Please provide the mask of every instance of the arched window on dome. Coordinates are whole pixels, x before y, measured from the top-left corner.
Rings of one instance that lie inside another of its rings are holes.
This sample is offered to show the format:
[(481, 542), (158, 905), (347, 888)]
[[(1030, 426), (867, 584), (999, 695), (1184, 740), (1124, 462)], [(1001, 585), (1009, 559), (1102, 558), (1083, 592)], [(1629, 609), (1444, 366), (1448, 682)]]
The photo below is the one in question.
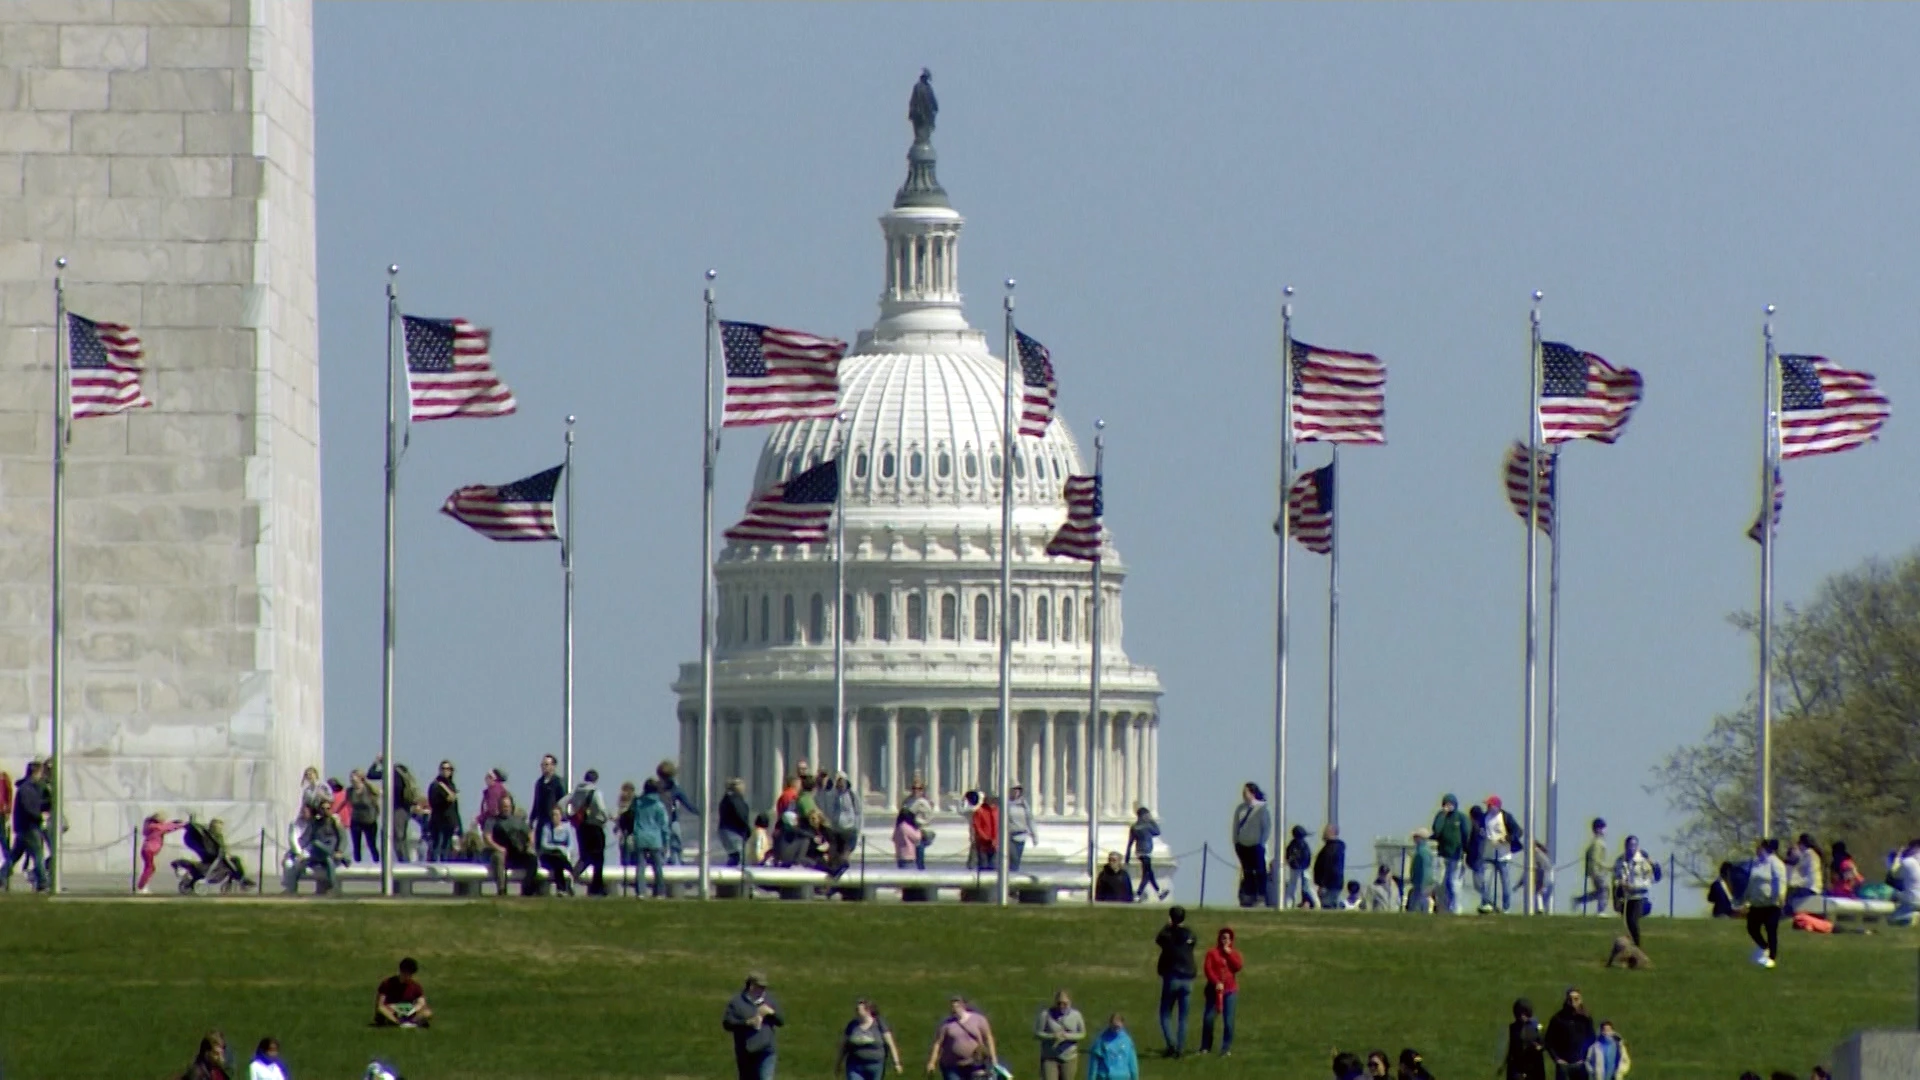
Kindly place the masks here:
[(1074, 603), (1070, 597), (1062, 600), (1060, 607), (1060, 618), (1061, 626), (1060, 641), (1070, 644), (1074, 641)]
[(1046, 459), (1042, 456), (1036, 454), (1034, 458), (1034, 465), (1036, 480), (1044, 481), (1047, 476)]
[(880, 477), (884, 480), (891, 480), (895, 477), (896, 461), (895, 456), (892, 450), (889, 448), (882, 451), (880, 465)]
[(857, 479), (865, 480), (869, 472), (870, 459), (866, 450), (862, 449), (856, 452), (854, 460), (854, 472)]
[(1093, 635), (1099, 632), (1094, 623), (1091, 598), (1082, 601), (1082, 608), (1084, 619), (1083, 624), (1086, 628), (1086, 633), (1090, 641)]
[(1049, 599), (1043, 595), (1035, 599), (1035, 639), (1044, 642), (1050, 637), (1050, 606)]
[(883, 642), (891, 640), (891, 595), (886, 592), (877, 592), (872, 595), (872, 627), (874, 640)]
[(1064, 481), (1068, 475), (1064, 461), (1057, 454), (1053, 458), (1053, 474), (1056, 480)]
[(762, 643), (768, 642), (770, 638), (771, 613), (771, 603), (770, 596), (763, 594), (760, 598), (760, 611), (758, 640)]
[(1009, 598), (1009, 613), (1012, 630), (1012, 640), (1017, 641), (1025, 640), (1024, 628), (1022, 624), (1023, 610), (1022, 595), (1014, 592)]
[(969, 447), (964, 453), (964, 474), (967, 480), (971, 481), (977, 478), (979, 469), (977, 454)]
[(907, 638), (918, 642), (926, 640), (926, 616), (924, 595), (918, 592), (909, 593), (907, 600)]
[(803, 471), (804, 457), (800, 451), (795, 451), (789, 455), (787, 462), (787, 470), (783, 479), (791, 479)]
[(859, 637), (859, 612), (854, 593), (846, 593), (843, 597), (839, 612), (842, 624), (841, 631), (844, 640), (850, 642), (857, 641)]
[(997, 482), (1001, 479), (1002, 465), (1001, 457), (997, 449), (990, 452), (989, 463), (989, 472), (991, 479)]
[(976, 641), (984, 642), (992, 640), (992, 610), (990, 597), (985, 593), (980, 593), (975, 596), (973, 604), (973, 636)]
[(782, 608), (781, 641), (785, 644), (793, 644), (798, 637), (799, 629), (795, 598), (792, 594), (786, 594), (783, 598)]
[(910, 450), (908, 458), (908, 477), (917, 481), (922, 477), (924, 470), (924, 454), (916, 447)]
[(952, 468), (952, 461), (951, 454), (943, 444), (937, 452), (936, 463), (936, 476), (943, 481), (951, 476)]
[(821, 593), (814, 593), (811, 598), (809, 608), (809, 620), (808, 641), (815, 643), (830, 642), (826, 621), (826, 610), (824, 598)]
[(959, 618), (958, 599), (954, 594), (942, 594), (940, 601), (940, 636), (943, 641), (958, 641), (959, 631), (958, 622)]

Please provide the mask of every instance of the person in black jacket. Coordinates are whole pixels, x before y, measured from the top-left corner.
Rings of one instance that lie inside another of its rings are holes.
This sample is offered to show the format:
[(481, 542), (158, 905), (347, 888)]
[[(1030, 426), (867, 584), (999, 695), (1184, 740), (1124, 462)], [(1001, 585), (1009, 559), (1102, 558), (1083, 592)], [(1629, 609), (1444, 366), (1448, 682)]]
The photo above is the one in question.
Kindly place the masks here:
[[(1192, 985), (1197, 973), (1194, 951), (1197, 943), (1195, 935), (1184, 925), (1186, 913), (1183, 907), (1176, 905), (1169, 910), (1169, 921), (1156, 936), (1155, 943), (1159, 950), (1157, 971), (1161, 978), (1159, 1017), (1165, 1046), (1163, 1056), (1169, 1058), (1182, 1057), (1189, 1012)], [(1172, 1024), (1176, 1003), (1178, 1010), (1178, 1027)]]
[(1586, 1053), (1594, 1038), (1596, 1026), (1585, 1008), (1581, 992), (1576, 988), (1568, 988), (1563, 1006), (1549, 1021), (1544, 1038), (1545, 1049), (1554, 1066), (1556, 1080), (1587, 1080)]
[(718, 812), (719, 841), (727, 856), (726, 866), (737, 867), (742, 865), (744, 852), (752, 834), (752, 810), (744, 794), (745, 786), (743, 779), (735, 778), (728, 781)]
[(549, 819), (551, 809), (566, 802), (568, 794), (565, 781), (557, 775), (557, 759), (551, 755), (544, 755), (540, 764), (540, 775), (536, 781), (529, 812), (529, 820), (542, 823)]
[(428, 787), (428, 803), (429, 861), (450, 861), (453, 854), (455, 837), (461, 832), (461, 821), (454, 767), (450, 762), (441, 761), (437, 777)]
[(1312, 863), (1312, 852), (1307, 839), (1309, 833), (1305, 827), (1297, 824), (1291, 827), (1290, 838), (1283, 855), (1287, 871), (1282, 906), (1306, 908), (1318, 906), (1314, 898), (1308, 872)]
[(729, 1001), (723, 1014), (722, 1025), (733, 1037), (738, 1080), (772, 1080), (775, 1076), (776, 1048), (776, 1028), (785, 1024), (778, 1004), (768, 991), (766, 976), (756, 972), (748, 974), (742, 992)]
[(1545, 1059), (1544, 1036), (1529, 1000), (1522, 998), (1515, 1001), (1512, 1008), (1514, 1019), (1509, 1026), (1506, 1054), (1503, 1063), (1505, 1080), (1547, 1080)]
[(9, 886), (14, 868), (31, 858), (31, 866), (27, 872), (29, 881), (37, 892), (50, 887), (46, 865), (47, 852), (45, 832), (48, 810), (48, 802), (39, 763), (30, 761), (15, 791), (12, 812), (13, 835), (11, 844), (4, 853), (4, 866), (0, 868), (0, 886)]
[(1323, 909), (1336, 910), (1342, 907), (1346, 881), (1345, 866), (1345, 843), (1340, 839), (1337, 826), (1329, 824), (1323, 829), (1321, 848), (1313, 863), (1313, 882), (1319, 893), (1320, 904)]
[(1109, 852), (1104, 865), (1096, 876), (1094, 900), (1100, 902), (1132, 903), (1136, 900), (1131, 879), (1124, 861), (1119, 852)]

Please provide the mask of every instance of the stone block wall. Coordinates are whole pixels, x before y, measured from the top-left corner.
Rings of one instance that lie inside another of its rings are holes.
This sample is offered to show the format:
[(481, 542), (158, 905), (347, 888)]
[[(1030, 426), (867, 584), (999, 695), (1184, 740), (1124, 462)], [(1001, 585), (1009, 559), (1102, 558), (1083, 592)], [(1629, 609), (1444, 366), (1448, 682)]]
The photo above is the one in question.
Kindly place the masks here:
[(68, 458), (63, 780), (68, 871), (123, 871), (129, 860), (127, 838), (150, 811), (224, 818), (233, 836), (280, 830), (292, 812), (302, 768), (320, 761), (322, 745), (319, 437), (310, 0), (5, 0), (0, 3), (0, 550), (0, 766), (17, 777), (26, 758), (49, 753), (55, 258), (65, 255), (68, 306), (90, 318), (131, 324), (146, 345), (148, 411), (75, 422)]

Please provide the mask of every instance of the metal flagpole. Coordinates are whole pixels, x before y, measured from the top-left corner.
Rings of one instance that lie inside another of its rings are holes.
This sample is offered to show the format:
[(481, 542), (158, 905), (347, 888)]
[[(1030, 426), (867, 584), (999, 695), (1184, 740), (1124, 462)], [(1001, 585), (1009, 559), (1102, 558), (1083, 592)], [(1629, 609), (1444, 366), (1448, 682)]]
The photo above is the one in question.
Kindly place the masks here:
[(1763, 393), (1763, 450), (1762, 459), (1763, 491), (1759, 596), (1760, 614), (1758, 638), (1757, 781), (1758, 839), (1768, 838), (1772, 828), (1771, 777), (1771, 721), (1772, 717), (1771, 658), (1773, 551), (1773, 477), (1778, 463), (1778, 429), (1779, 375), (1773, 335), (1772, 316), (1776, 309), (1772, 304), (1765, 307), (1767, 319), (1763, 325), (1764, 356)]
[[(1549, 867), (1557, 866), (1559, 734), (1558, 713), (1558, 662), (1561, 604), (1561, 540), (1566, 516), (1557, 447), (1550, 455), (1549, 474), (1553, 480), (1554, 525), (1549, 535), (1550, 551), (1548, 601), (1548, 639), (1546, 669), (1546, 806), (1544, 835)], [(1531, 866), (1533, 839), (1529, 839), (1525, 852)], [(1536, 892), (1540, 883), (1533, 884)]]
[(1337, 466), (1339, 446), (1336, 442), (1331, 448), (1332, 452), (1329, 469), (1330, 489), (1321, 491), (1322, 500), (1331, 500), (1329, 533), (1330, 551), (1329, 574), (1327, 730), (1327, 795), (1326, 823), (1337, 829), (1339, 818), (1339, 700), (1338, 696), (1339, 556), (1340, 512), (1339, 505), (1340, 475)]
[[(1537, 575), (1537, 523), (1539, 519), (1539, 468), (1541, 436), (1538, 406), (1541, 389), (1541, 329), (1539, 304), (1544, 294), (1536, 290), (1533, 294), (1534, 305), (1530, 314), (1528, 434), (1529, 440), (1526, 569), (1526, 598), (1525, 693), (1523, 747), (1523, 830), (1531, 836), (1534, 827), (1538, 618)], [(1524, 874), (1526, 893), (1522, 909), (1528, 914), (1533, 914), (1534, 867), (1532, 858), (1526, 858)]]
[(713, 284), (718, 271), (710, 268), (706, 273), (707, 284), (703, 295), (705, 307), (703, 430), (703, 478), (701, 630), (700, 791), (702, 837), (699, 846), (698, 876), (699, 896), (704, 900), (712, 898), (711, 861), (714, 810), (712, 753), (713, 733), (713, 675), (714, 657), (712, 605), (714, 586), (712, 549), (714, 486), (718, 439), (713, 420), (714, 348), (716, 324), (715, 291)]
[(55, 295), (56, 301), (54, 403), (55, 422), (53, 452), (50, 661), (50, 776), (42, 779), (53, 786), (47, 842), (50, 859), (39, 868), (51, 892), (57, 896), (61, 891), (64, 857), (62, 837), (64, 826), (62, 807), (66, 787), (60, 775), (64, 762), (63, 722), (64, 706), (64, 595), (65, 453), (70, 423), (70, 344), (63, 278), (67, 260), (63, 255), (56, 260)]
[(845, 560), (844, 469), (850, 412), (842, 410), (837, 417), (840, 427), (840, 439), (836, 453), (842, 465), (836, 469), (837, 488), (835, 503), (835, 533), (834, 540), (836, 576), (834, 643), (834, 718), (835, 774), (845, 773), (848, 759), (848, 727), (846, 714), (845, 645), (848, 629), (846, 605), (847, 589)]
[[(1102, 668), (1102, 610), (1104, 527), (1103, 516), (1096, 518), (1096, 527), (1101, 533), (1092, 566), (1092, 596), (1090, 612), (1091, 648), (1090, 709), (1087, 727), (1085, 771), (1085, 795), (1087, 806), (1087, 871), (1089, 875), (1088, 902), (1093, 903), (1099, 860), (1097, 827), (1099, 800), (1097, 752), (1095, 737), (1101, 710)], [(1094, 473), (1097, 493), (1102, 490), (1105, 420), (1096, 420)]]
[(1287, 818), (1286, 769), (1289, 603), (1289, 496), (1293, 478), (1292, 403), (1293, 366), (1291, 324), (1293, 286), (1283, 288), (1281, 323), (1279, 512), (1276, 524), (1278, 542), (1277, 647), (1273, 786), (1271, 808), (1273, 854), (1266, 893), (1269, 906), (1282, 907), (1281, 887), (1284, 880), (1284, 846), (1280, 839), (1285, 830)]
[(382, 802), (381, 895), (394, 895), (393, 873), (395, 828), (393, 802), (399, 781), (394, 755), (394, 701), (396, 609), (396, 545), (395, 536), (399, 455), (396, 443), (399, 426), (396, 376), (404, 346), (402, 320), (397, 293), (398, 264), (388, 266), (387, 300), (388, 328), (386, 386), (387, 420), (385, 458), (383, 650), (382, 669), (382, 751), (383, 773), (387, 786)]
[(562, 477), (564, 486), (564, 525), (561, 550), (564, 582), (564, 645), (563, 714), (563, 744), (562, 773), (570, 790), (573, 783), (572, 761), (574, 744), (574, 591), (573, 470), (573, 457), (575, 416), (566, 417), (565, 448)]
[(1005, 365), (1003, 407), (1003, 447), (1001, 469), (1002, 526), (1001, 535), (1000, 628), (999, 777), (997, 786), (1002, 817), (996, 862), (997, 902), (1004, 907), (1009, 901), (1008, 841), (1005, 824), (1006, 798), (1011, 786), (1014, 766), (1011, 679), (1013, 621), (1011, 617), (1011, 601), (1013, 522), (1013, 493), (1012, 470), (1018, 435), (1015, 423), (1014, 386), (1017, 344), (1014, 318), (1016, 281), (1010, 277), (1005, 283)]

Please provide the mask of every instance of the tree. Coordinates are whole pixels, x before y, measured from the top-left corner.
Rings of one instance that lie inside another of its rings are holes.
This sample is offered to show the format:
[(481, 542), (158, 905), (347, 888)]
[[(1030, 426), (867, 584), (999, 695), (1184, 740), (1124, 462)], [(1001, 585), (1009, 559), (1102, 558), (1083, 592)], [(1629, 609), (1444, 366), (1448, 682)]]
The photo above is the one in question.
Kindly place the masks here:
[[(1787, 608), (1774, 624), (1773, 834), (1784, 837), (1810, 832), (1824, 844), (1845, 838), (1867, 876), (1875, 876), (1879, 854), (1920, 834), (1920, 553), (1919, 549), (1890, 564), (1875, 560), (1824, 581), (1807, 608)], [(1685, 818), (1673, 844), (1706, 866), (1751, 850), (1755, 838), (1757, 774), (1755, 704), (1751, 699), (1737, 711), (1716, 716), (1702, 742), (1675, 750), (1654, 770), (1654, 785)], [(1730, 620), (1745, 633), (1757, 632), (1757, 616), (1743, 612)]]

